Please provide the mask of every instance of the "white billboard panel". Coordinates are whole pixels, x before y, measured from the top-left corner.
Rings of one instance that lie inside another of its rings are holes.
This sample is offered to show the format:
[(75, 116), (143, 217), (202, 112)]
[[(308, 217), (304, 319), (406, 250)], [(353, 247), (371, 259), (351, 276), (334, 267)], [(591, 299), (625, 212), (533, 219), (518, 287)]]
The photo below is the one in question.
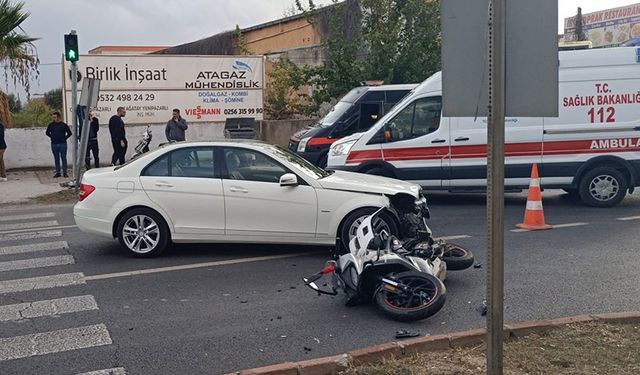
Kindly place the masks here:
[[(258, 120), (263, 119), (264, 57), (246, 56), (203, 56), (147, 55), (135, 56), (81, 55), (77, 65), (80, 78), (79, 88), (85, 78), (100, 79), (101, 89), (95, 112), (101, 123), (107, 122), (120, 106), (127, 108), (126, 124), (137, 124), (160, 123), (168, 121), (174, 108), (180, 109), (182, 116), (189, 122), (223, 122), (230, 117), (252, 117)], [(70, 63), (64, 62), (65, 115), (71, 119), (71, 96)]]

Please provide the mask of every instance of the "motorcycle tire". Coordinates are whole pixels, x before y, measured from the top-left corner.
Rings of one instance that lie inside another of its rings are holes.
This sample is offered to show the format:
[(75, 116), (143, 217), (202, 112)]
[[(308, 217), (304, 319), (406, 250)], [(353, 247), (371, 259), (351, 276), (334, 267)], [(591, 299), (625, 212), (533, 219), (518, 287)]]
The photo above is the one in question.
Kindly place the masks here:
[(445, 262), (447, 266), (447, 270), (462, 270), (466, 269), (470, 267), (474, 264), (474, 256), (472, 252), (466, 249), (459, 245), (451, 243), (447, 243), (445, 246), (445, 250), (443, 255), (441, 259)]
[(408, 271), (394, 275), (394, 279), (413, 288), (419, 288), (423, 291), (429, 294), (429, 299), (417, 306), (402, 306), (405, 298), (388, 291), (381, 286), (377, 290), (374, 297), (375, 303), (382, 313), (389, 318), (397, 321), (408, 322), (421, 320), (429, 317), (437, 313), (444, 306), (446, 289), (441, 280), (434, 276), (422, 272), (414, 271)]

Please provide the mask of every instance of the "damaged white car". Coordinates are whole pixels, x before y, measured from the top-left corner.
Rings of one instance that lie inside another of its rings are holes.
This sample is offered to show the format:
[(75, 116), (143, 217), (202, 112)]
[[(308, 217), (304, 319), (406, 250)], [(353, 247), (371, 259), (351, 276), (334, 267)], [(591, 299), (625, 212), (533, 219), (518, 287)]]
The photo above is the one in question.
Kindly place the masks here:
[(145, 154), (120, 167), (93, 169), (85, 173), (82, 182), (79, 201), (74, 208), (75, 221), (82, 231), (117, 239), (127, 252), (136, 257), (158, 256), (170, 243), (265, 243), (334, 245), (337, 237), (346, 246), (355, 233), (361, 221), (380, 207), (390, 205), (391, 210), (377, 218), (374, 226), (400, 238), (413, 235), (423, 216), (429, 213), (419, 185), (387, 178), (339, 171), (333, 172), (320, 169), (293, 153), (283, 148), (258, 142), (222, 142), (174, 143)]

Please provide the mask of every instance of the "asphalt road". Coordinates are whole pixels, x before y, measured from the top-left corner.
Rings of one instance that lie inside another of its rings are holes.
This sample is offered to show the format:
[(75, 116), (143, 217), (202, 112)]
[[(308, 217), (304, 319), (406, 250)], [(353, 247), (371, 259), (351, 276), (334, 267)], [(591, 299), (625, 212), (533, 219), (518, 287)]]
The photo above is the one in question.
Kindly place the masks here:
[[(301, 360), (340, 353), (373, 344), (393, 341), (395, 331), (401, 328), (419, 330), (425, 335), (485, 326), (478, 309), (485, 295), (486, 234), (485, 196), (440, 194), (429, 195), (432, 217), (430, 224), (436, 236), (462, 236), (455, 241), (473, 250), (481, 267), (448, 274), (447, 301), (443, 310), (430, 319), (405, 325), (382, 318), (371, 305), (346, 308), (341, 297), (317, 296), (302, 285), (301, 278), (320, 269), (329, 255), (329, 249), (294, 246), (260, 246), (226, 245), (176, 246), (158, 259), (134, 259), (124, 256), (116, 242), (85, 235), (74, 228), (70, 206), (51, 207), (31, 206), (0, 210), (0, 374), (78, 374), (101, 370), (115, 374), (216, 374), (285, 361)], [(506, 200), (506, 251), (505, 300), (506, 322), (559, 317), (569, 315), (640, 309), (639, 234), (640, 194), (629, 197), (619, 206), (611, 209), (586, 208), (556, 190), (543, 193), (546, 218), (548, 223), (571, 225), (543, 232), (511, 232), (522, 218), (526, 197), (522, 194), (509, 194)]]

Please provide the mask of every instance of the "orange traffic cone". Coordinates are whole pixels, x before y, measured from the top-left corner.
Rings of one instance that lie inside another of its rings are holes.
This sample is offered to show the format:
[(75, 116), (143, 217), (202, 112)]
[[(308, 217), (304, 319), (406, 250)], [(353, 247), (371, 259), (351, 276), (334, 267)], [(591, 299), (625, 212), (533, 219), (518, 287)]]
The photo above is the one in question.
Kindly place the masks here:
[(516, 225), (518, 228), (530, 230), (539, 230), (552, 229), (552, 226), (545, 223), (542, 201), (540, 186), (540, 182), (537, 165), (534, 162), (532, 169), (531, 179), (528, 191), (528, 196), (524, 218), (524, 222)]

